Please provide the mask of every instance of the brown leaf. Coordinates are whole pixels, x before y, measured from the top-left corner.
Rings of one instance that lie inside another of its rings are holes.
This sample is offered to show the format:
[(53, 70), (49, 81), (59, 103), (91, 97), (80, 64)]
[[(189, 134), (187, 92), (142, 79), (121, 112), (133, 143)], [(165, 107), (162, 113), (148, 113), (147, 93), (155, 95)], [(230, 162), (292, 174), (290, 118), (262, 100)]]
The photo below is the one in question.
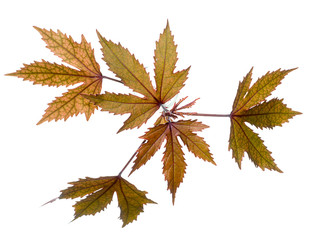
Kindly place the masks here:
[(177, 59), (176, 47), (168, 23), (165, 29), (159, 40), (156, 44), (155, 57), (155, 78), (157, 90), (153, 88), (149, 75), (143, 66), (127, 49), (106, 39), (98, 32), (98, 36), (102, 47), (103, 59), (107, 64), (110, 70), (120, 78), (123, 83), (137, 93), (142, 94), (143, 97), (128, 95), (108, 93), (92, 96), (86, 96), (86, 98), (93, 102), (97, 106), (101, 107), (103, 111), (107, 111), (116, 114), (121, 114), (130, 113), (129, 117), (119, 131), (139, 127), (144, 123), (158, 110), (160, 106), (164, 104), (175, 96), (181, 89), (186, 81), (189, 68), (178, 72), (174, 72)]
[(147, 192), (138, 190), (137, 188), (126, 180), (119, 176), (113, 176), (111, 177), (89, 178), (81, 179), (78, 181), (69, 183), (73, 186), (61, 191), (60, 199), (66, 199), (70, 198), (72, 199), (87, 196), (83, 199), (78, 201), (74, 206), (75, 212), (75, 216), (74, 220), (85, 215), (94, 215), (103, 210), (111, 203), (115, 191), (117, 193), (118, 201), (121, 212), (120, 217), (123, 222), (123, 227), (129, 223), (137, 219), (137, 217), (143, 210), (143, 206), (148, 203), (156, 203), (146, 197)]
[(32, 81), (34, 84), (38, 84), (52, 86), (67, 86), (81, 83), (81, 85), (73, 89), (70, 89), (60, 97), (58, 97), (52, 102), (50, 104), (42, 118), (37, 124), (40, 124), (46, 121), (65, 119), (64, 120), (83, 112), (88, 120), (97, 107), (88, 100), (83, 98), (81, 94), (97, 94), (101, 92), (102, 82), (102, 76), (99, 65), (96, 61), (94, 55), (94, 51), (83, 35), (81, 43), (77, 43), (70, 37), (60, 32), (50, 31), (36, 27), (34, 28), (41, 34), (49, 49), (66, 63), (76, 67), (76, 69), (54, 63), (50, 63), (43, 60), (42, 62), (37, 62), (27, 65), (25, 64), (23, 68), (13, 73), (6, 75), (20, 77), (26, 80)]
[(215, 163), (209, 150), (209, 145), (200, 137), (193, 132), (201, 131), (208, 127), (200, 122), (180, 120), (176, 122), (168, 122), (164, 124), (160, 124), (152, 128), (143, 136), (140, 137), (148, 141), (139, 148), (131, 173), (132, 173), (146, 163), (160, 148), (166, 138), (165, 152), (162, 160), (164, 164), (163, 172), (168, 183), (168, 188), (172, 194), (172, 199), (174, 204), (176, 191), (183, 179), (185, 171), (186, 165), (182, 148), (178, 140), (178, 136), (187, 147), (189, 151), (193, 153), (197, 157), (201, 158), (204, 160), (215, 164)]
[(301, 113), (292, 110), (282, 103), (282, 100), (274, 99), (266, 102), (266, 99), (276, 87), (280, 84), (282, 79), (290, 72), (294, 70), (278, 70), (273, 72), (269, 72), (258, 80), (251, 88), (250, 86), (252, 79), (252, 68), (249, 72), (239, 84), (238, 90), (233, 104), (233, 108), (230, 115), (231, 121), (231, 126), (229, 144), (229, 150), (232, 149), (233, 155), (240, 168), (244, 153), (246, 152), (255, 165), (263, 170), (266, 169), (282, 172), (277, 166), (272, 158), (271, 153), (266, 147), (260, 137), (244, 123), (248, 122), (260, 128), (269, 127), (267, 128), (272, 128), (276, 126), (280, 126), (294, 116)]

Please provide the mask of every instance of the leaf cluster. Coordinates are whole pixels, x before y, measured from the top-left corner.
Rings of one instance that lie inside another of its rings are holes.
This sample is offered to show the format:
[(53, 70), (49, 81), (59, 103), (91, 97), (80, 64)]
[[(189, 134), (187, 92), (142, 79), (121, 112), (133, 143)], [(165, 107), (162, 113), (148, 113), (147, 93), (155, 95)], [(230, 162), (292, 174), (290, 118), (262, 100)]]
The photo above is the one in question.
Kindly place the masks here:
[[(187, 79), (190, 67), (177, 71), (176, 64), (178, 59), (177, 48), (168, 23), (156, 44), (154, 55), (154, 84), (145, 68), (128, 49), (105, 38), (97, 31), (100, 43), (104, 61), (116, 78), (104, 76), (100, 71), (100, 67), (95, 58), (93, 50), (83, 35), (79, 44), (65, 34), (35, 27), (46, 43), (48, 48), (64, 62), (70, 66), (42, 61), (24, 65), (24, 67), (8, 76), (16, 76), (40, 85), (57, 86), (68, 86), (79, 84), (51, 102), (38, 124), (48, 121), (64, 119), (81, 114), (85, 114), (87, 121), (97, 108), (117, 115), (130, 114), (118, 132), (139, 127), (150, 119), (158, 110), (162, 110), (161, 115), (142, 137), (142, 143), (117, 176), (111, 176), (96, 178), (85, 178), (71, 183), (71, 187), (61, 191), (60, 199), (83, 198), (74, 204), (75, 219), (85, 215), (94, 215), (107, 207), (116, 192), (121, 212), (120, 217), (124, 226), (136, 219), (145, 204), (156, 203), (146, 197), (146, 192), (139, 190), (121, 176), (123, 172), (133, 160), (133, 164), (130, 175), (148, 162), (163, 145), (165, 149), (162, 159), (163, 165), (163, 173), (174, 202), (178, 188), (183, 181), (187, 164), (184, 155), (182, 144), (196, 157), (215, 165), (209, 146), (203, 138), (196, 133), (209, 127), (198, 120), (182, 119), (186, 117), (203, 116), (215, 117), (220, 115), (207, 113), (187, 112), (196, 103), (197, 99), (181, 106), (187, 97), (178, 100), (170, 110), (166, 104), (175, 97), (184, 86)], [(295, 69), (270, 71), (260, 78), (252, 85), (252, 68), (239, 84), (231, 113), (222, 116), (230, 118), (231, 122), (229, 145), (233, 157), (240, 168), (245, 151), (256, 167), (282, 172), (275, 163), (270, 151), (266, 147), (260, 137), (246, 124), (248, 123), (258, 128), (272, 128), (276, 126), (280, 126), (299, 113), (289, 108), (284, 104), (282, 99), (275, 98), (267, 100), (271, 93), (281, 82), (284, 77)], [(111, 80), (122, 84), (132, 90), (132, 94), (108, 92), (101, 93), (103, 80)]]

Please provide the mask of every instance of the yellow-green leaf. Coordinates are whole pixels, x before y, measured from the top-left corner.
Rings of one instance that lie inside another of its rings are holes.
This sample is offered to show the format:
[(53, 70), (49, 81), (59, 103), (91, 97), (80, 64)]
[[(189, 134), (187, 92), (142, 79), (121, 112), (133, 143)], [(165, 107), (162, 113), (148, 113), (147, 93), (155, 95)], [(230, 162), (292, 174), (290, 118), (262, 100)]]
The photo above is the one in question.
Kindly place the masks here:
[(93, 178), (87, 177), (84, 179), (80, 179), (77, 181), (73, 182), (69, 182), (69, 184), (73, 185), (73, 186), (61, 191), (61, 195), (58, 197), (61, 199), (67, 199), (71, 198), (72, 199), (80, 197), (84, 197), (84, 196), (92, 193), (104, 187), (108, 184), (112, 185), (114, 181), (114, 177), (107, 177)]
[[(280, 84), (282, 79), (289, 73), (295, 69), (286, 70), (282, 70), (278, 69), (277, 71), (272, 72), (268, 72), (263, 76), (256, 81), (253, 86), (251, 86), (249, 90), (248, 88), (248, 84), (250, 84), (250, 80), (246, 80), (242, 83), (244, 84), (243, 90), (247, 90), (246, 94), (240, 96), (244, 98), (239, 99), (239, 101), (237, 105), (238, 107), (236, 109), (232, 109), (234, 114), (239, 112), (240, 111), (244, 111), (260, 103), (266, 99), (271, 93)], [(252, 77), (251, 76), (250, 72), (248, 79)]]
[(28, 65), (25, 64), (24, 67), (14, 73), (6, 74), (10, 76), (16, 76), (31, 81), (35, 84), (54, 86), (67, 86), (81, 83), (81, 85), (73, 89), (70, 89), (60, 97), (57, 97), (54, 101), (50, 103), (43, 117), (37, 124), (47, 121), (64, 119), (65, 120), (72, 116), (81, 113), (85, 113), (87, 121), (97, 107), (87, 99), (82, 98), (82, 94), (97, 94), (101, 92), (102, 82), (102, 76), (99, 65), (96, 61), (94, 55), (94, 51), (83, 35), (81, 43), (77, 43), (72, 38), (58, 31), (56, 32), (36, 27), (34, 28), (42, 35), (42, 39), (47, 43), (47, 47), (56, 55), (60, 57), (64, 62), (71, 65), (77, 69), (72, 68), (54, 63), (50, 63), (45, 61), (32, 63)]
[(102, 81), (98, 80), (90, 82), (84, 83), (78, 87), (69, 90), (60, 97), (57, 97), (53, 102), (49, 103), (49, 107), (47, 108), (45, 113), (42, 118), (37, 124), (40, 124), (46, 121), (56, 120), (55, 121), (62, 119), (66, 120), (70, 117), (76, 115), (76, 116), (80, 113), (84, 113), (88, 121), (90, 117), (94, 111), (97, 107), (92, 103), (80, 95), (85, 94), (96, 94), (100, 93)]
[(24, 67), (14, 73), (7, 74), (7, 76), (16, 76), (25, 80), (33, 81), (33, 84), (38, 84), (58, 87), (64, 85), (62, 86), (67, 86), (76, 84), (80, 81), (86, 81), (92, 77), (88, 75), (84, 72), (66, 66), (48, 62), (43, 60), (42, 62), (35, 62), (28, 65), (24, 63)]
[(247, 75), (244, 78), (242, 82), (239, 82), (239, 84), (237, 92), (233, 105), (233, 112), (237, 112), (237, 111), (244, 106), (240, 105), (239, 106), (239, 102), (241, 102), (248, 91), (252, 80), (252, 74), (253, 68), (251, 68), (251, 69)]
[(60, 199), (67, 199), (72, 198), (85, 197), (74, 204), (75, 216), (74, 220), (85, 215), (94, 215), (103, 210), (111, 203), (114, 194), (116, 191), (120, 210), (120, 217), (123, 222), (123, 227), (129, 223), (137, 219), (137, 217), (143, 210), (143, 206), (148, 203), (156, 203), (146, 197), (147, 192), (138, 190), (137, 188), (126, 180), (119, 176), (114, 176), (110, 177), (90, 178), (81, 179), (78, 181), (68, 183), (74, 186), (61, 191)]
[(156, 42), (156, 46), (154, 58), (155, 72), (155, 80), (159, 97), (161, 100), (167, 94), (170, 89), (170, 85), (165, 84), (171, 77), (175, 68), (176, 63), (178, 59), (176, 51), (177, 47), (174, 42), (174, 38), (170, 30), (169, 24), (167, 21), (167, 25), (163, 32), (160, 36), (159, 41)]
[(158, 110), (160, 106), (164, 104), (176, 95), (181, 89), (186, 81), (189, 68), (185, 70), (174, 72), (175, 66), (177, 59), (176, 47), (168, 24), (156, 45), (155, 56), (155, 79), (157, 90), (154, 89), (149, 76), (142, 64), (125, 48), (106, 39), (98, 32), (98, 36), (102, 47), (103, 59), (109, 67), (110, 70), (120, 78), (123, 83), (137, 93), (142, 94), (142, 98), (137, 96), (108, 93), (96, 96), (89, 96), (85, 97), (104, 110), (117, 114), (131, 113), (129, 117), (119, 131), (136, 127), (140, 127), (144, 123)]
[(280, 100), (275, 98), (271, 100), (264, 102), (253, 107), (248, 110), (239, 116), (243, 121), (248, 122), (253, 125), (259, 128), (272, 128), (276, 126), (282, 126), (283, 123), (288, 122), (289, 119), (300, 113), (289, 108), (283, 103), (283, 99)]
[(123, 227), (129, 223), (137, 219), (137, 217), (142, 211), (143, 213), (143, 205), (150, 203), (156, 204), (154, 203), (157, 203), (151, 200), (146, 197), (147, 192), (138, 190), (134, 185), (125, 180), (126, 179), (121, 178), (117, 183), (117, 187), (116, 191), (118, 199), (120, 210), (121, 208), (120, 218), (123, 222)]
[(136, 127), (140, 127), (144, 123), (159, 109), (159, 105), (153, 101), (130, 94), (129, 95), (104, 92), (106, 93), (97, 96), (93, 95), (84, 95), (84, 97), (88, 99), (97, 106), (101, 107), (102, 111), (107, 111), (116, 114), (123, 114), (130, 113), (130, 115), (118, 132)]
[(266, 168), (270, 170), (275, 170), (279, 172), (282, 172), (277, 166), (272, 158), (271, 153), (266, 147), (263, 142), (257, 134), (253, 132), (250, 128), (245, 125), (245, 123), (238, 119), (231, 120), (231, 135), (230, 139), (229, 150), (232, 149), (233, 153), (233, 157), (234, 157), (240, 168), (241, 168), (241, 163), (243, 156), (244, 152), (247, 152), (248, 156), (252, 160), (256, 167), (260, 167), (263, 171)]
[(178, 94), (181, 89), (184, 85), (184, 83), (187, 79), (187, 76), (189, 72), (190, 68), (189, 66), (187, 69), (174, 73), (169, 77), (167, 78), (165, 83), (163, 84), (166, 86), (163, 91), (162, 96), (161, 102), (165, 103), (171, 99)]
[(151, 83), (149, 74), (148, 74), (143, 66), (127, 49), (121, 46), (121, 44), (116, 44), (111, 41), (106, 40), (98, 31), (97, 33), (102, 47), (101, 49), (103, 53), (103, 59), (107, 64), (109, 66), (109, 70), (115, 73), (117, 77), (121, 79), (125, 85), (129, 87), (136, 92), (142, 94), (148, 98), (146, 99), (156, 99), (156, 93)]
[(163, 32), (160, 36), (159, 41), (156, 42), (156, 46), (154, 60), (155, 70), (155, 79), (157, 90), (157, 96), (160, 102), (166, 102), (176, 95), (184, 85), (183, 83), (186, 81), (189, 68), (180, 72), (174, 73), (176, 63), (178, 59), (176, 51), (177, 47), (174, 42), (174, 38), (170, 30), (169, 23), (167, 25)]
[(282, 172), (277, 166), (272, 158), (271, 153), (266, 147), (260, 137), (244, 123), (248, 122), (259, 128), (272, 128), (276, 126), (281, 126), (291, 118), (300, 113), (289, 108), (280, 100), (276, 98), (266, 102), (266, 99), (276, 87), (280, 84), (282, 79), (290, 72), (295, 69), (281, 71), (280, 69), (271, 73), (269, 72), (258, 80), (251, 88), (250, 84), (252, 80), (252, 68), (249, 72), (239, 84), (238, 90), (233, 104), (233, 108), (230, 115), (231, 121), (231, 125), (229, 143), (229, 150), (232, 150), (233, 157), (241, 169), (241, 162), (246, 152), (255, 165), (263, 170), (266, 169)]
[(100, 66), (96, 61), (94, 55), (94, 50), (91, 48), (91, 44), (87, 42), (84, 36), (82, 34), (81, 40), (82, 40), (80, 44), (74, 41), (71, 36), (68, 36), (60, 31), (55, 32), (51, 30), (41, 29), (42, 28), (35, 27), (36, 30), (41, 34), (42, 38), (47, 44), (47, 48), (51, 50), (55, 55), (61, 58), (64, 62), (69, 64), (89, 74), (94, 77), (100, 74)]

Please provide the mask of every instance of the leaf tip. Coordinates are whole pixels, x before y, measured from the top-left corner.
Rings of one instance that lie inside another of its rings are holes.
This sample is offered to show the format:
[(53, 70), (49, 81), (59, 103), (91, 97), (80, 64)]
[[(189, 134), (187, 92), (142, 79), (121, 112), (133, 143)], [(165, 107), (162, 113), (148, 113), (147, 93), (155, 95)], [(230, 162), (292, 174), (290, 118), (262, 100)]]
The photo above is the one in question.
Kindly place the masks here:
[(97, 29), (96, 32), (100, 42), (102, 42), (104, 38), (103, 37)]
[(298, 67), (297, 67), (287, 70), (290, 71), (290, 72), (298, 69)]
[(132, 176), (130, 175), (136, 170), (132, 168), (132, 169), (128, 175), (128, 177)]
[(36, 26), (33, 26), (33, 28), (39, 32), (41, 35), (41, 33), (43, 29), (40, 28)]
[(241, 164), (242, 158), (238, 160), (237, 158), (236, 161), (240, 170), (242, 169), (241, 166)]
[(100, 33), (96, 28), (96, 32), (98, 36), (98, 37), (102, 35)]
[(117, 135), (118, 134), (124, 130), (125, 130), (123, 126), (117, 131)]
[(15, 71), (14, 73), (9, 73), (3, 75), (5, 76), (16, 76), (16, 75)]
[(45, 121), (42, 117), (42, 119), (38, 121), (36, 125), (40, 125), (41, 124)]
[(280, 169), (275, 170), (279, 172), (279, 173), (283, 173), (284, 172)]
[(77, 219), (78, 219), (78, 216), (76, 216), (73, 218), (74, 219), (70, 221), (69, 224), (73, 222)]

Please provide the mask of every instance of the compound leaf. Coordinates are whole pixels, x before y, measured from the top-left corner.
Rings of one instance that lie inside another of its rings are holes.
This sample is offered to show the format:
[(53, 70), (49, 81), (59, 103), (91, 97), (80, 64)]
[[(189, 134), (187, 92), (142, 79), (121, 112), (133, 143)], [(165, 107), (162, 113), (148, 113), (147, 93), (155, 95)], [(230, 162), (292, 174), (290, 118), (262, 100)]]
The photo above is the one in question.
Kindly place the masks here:
[[(103, 111), (108, 111), (115, 114), (121, 114), (130, 113), (129, 117), (124, 123), (118, 132), (128, 129), (139, 127), (144, 123), (158, 110), (160, 106), (164, 104), (175, 96), (183, 87), (188, 75), (189, 68), (178, 72), (174, 72), (177, 59), (176, 45), (174, 43), (173, 38), (168, 23), (165, 29), (159, 40), (156, 44), (155, 57), (155, 71), (156, 91), (153, 87), (149, 75), (141, 63), (125, 48), (106, 39), (98, 32), (97, 33), (102, 47), (103, 59), (109, 67), (109, 68), (124, 84), (135, 92), (144, 95), (142, 97), (109, 93), (93, 96), (85, 96), (96, 105), (102, 108)], [(125, 107), (120, 107), (120, 102)], [(119, 107), (114, 108), (117, 104)]]
[(10, 76), (16, 76), (31, 81), (35, 84), (54, 86), (68, 86), (81, 83), (78, 87), (69, 90), (60, 97), (50, 103), (38, 125), (46, 121), (65, 119), (66, 120), (70, 117), (83, 112), (88, 120), (97, 107), (88, 100), (83, 98), (80, 94), (97, 94), (101, 92), (102, 82), (102, 76), (99, 64), (95, 61), (94, 52), (90, 45), (83, 36), (80, 44), (76, 42), (72, 39), (59, 31), (57, 32), (36, 27), (34, 28), (42, 35), (42, 39), (47, 43), (47, 47), (56, 55), (61, 58), (64, 62), (78, 68), (76, 69), (62, 65), (45, 61), (32, 63), (28, 65), (24, 63), (24, 67), (14, 73), (6, 74)]
[(183, 179), (186, 166), (185, 160), (181, 145), (178, 140), (178, 136), (187, 147), (189, 151), (193, 153), (196, 156), (204, 160), (215, 164), (215, 163), (209, 150), (209, 146), (202, 137), (197, 136), (194, 132), (203, 130), (208, 127), (200, 122), (188, 120), (180, 120), (176, 122), (169, 122), (161, 124), (149, 129), (149, 131), (140, 138), (147, 140), (139, 149), (130, 174), (132, 173), (146, 163), (160, 148), (165, 139), (166, 140), (164, 156), (162, 160), (164, 164), (163, 173), (168, 183), (168, 188), (172, 194), (172, 199), (174, 204), (176, 191)]
[(281, 126), (291, 118), (301, 113), (294, 111), (286, 106), (282, 101), (276, 98), (268, 101), (266, 99), (276, 87), (280, 84), (282, 79), (290, 72), (295, 69), (285, 70), (278, 70), (267, 74), (257, 80), (257, 81), (251, 88), (250, 85), (252, 78), (252, 68), (249, 72), (239, 84), (238, 90), (233, 104), (233, 108), (230, 115), (231, 121), (231, 126), (229, 142), (229, 150), (232, 149), (233, 155), (240, 168), (244, 153), (246, 152), (255, 165), (263, 170), (266, 169), (282, 172), (274, 162), (270, 152), (266, 147), (263, 142), (257, 134), (244, 123), (247, 122), (259, 128), (272, 128), (276, 126)]
[(111, 203), (114, 193), (116, 192), (120, 209), (120, 217), (123, 222), (123, 227), (129, 223), (137, 219), (137, 217), (143, 210), (143, 206), (148, 203), (156, 203), (146, 197), (147, 192), (138, 190), (137, 188), (126, 180), (119, 176), (112, 176), (110, 177), (91, 178), (79, 179), (79, 181), (68, 183), (74, 186), (61, 191), (60, 199), (72, 199), (87, 196), (83, 199), (78, 201), (74, 206), (75, 212), (75, 216), (74, 220), (85, 215), (94, 215), (103, 210)]

